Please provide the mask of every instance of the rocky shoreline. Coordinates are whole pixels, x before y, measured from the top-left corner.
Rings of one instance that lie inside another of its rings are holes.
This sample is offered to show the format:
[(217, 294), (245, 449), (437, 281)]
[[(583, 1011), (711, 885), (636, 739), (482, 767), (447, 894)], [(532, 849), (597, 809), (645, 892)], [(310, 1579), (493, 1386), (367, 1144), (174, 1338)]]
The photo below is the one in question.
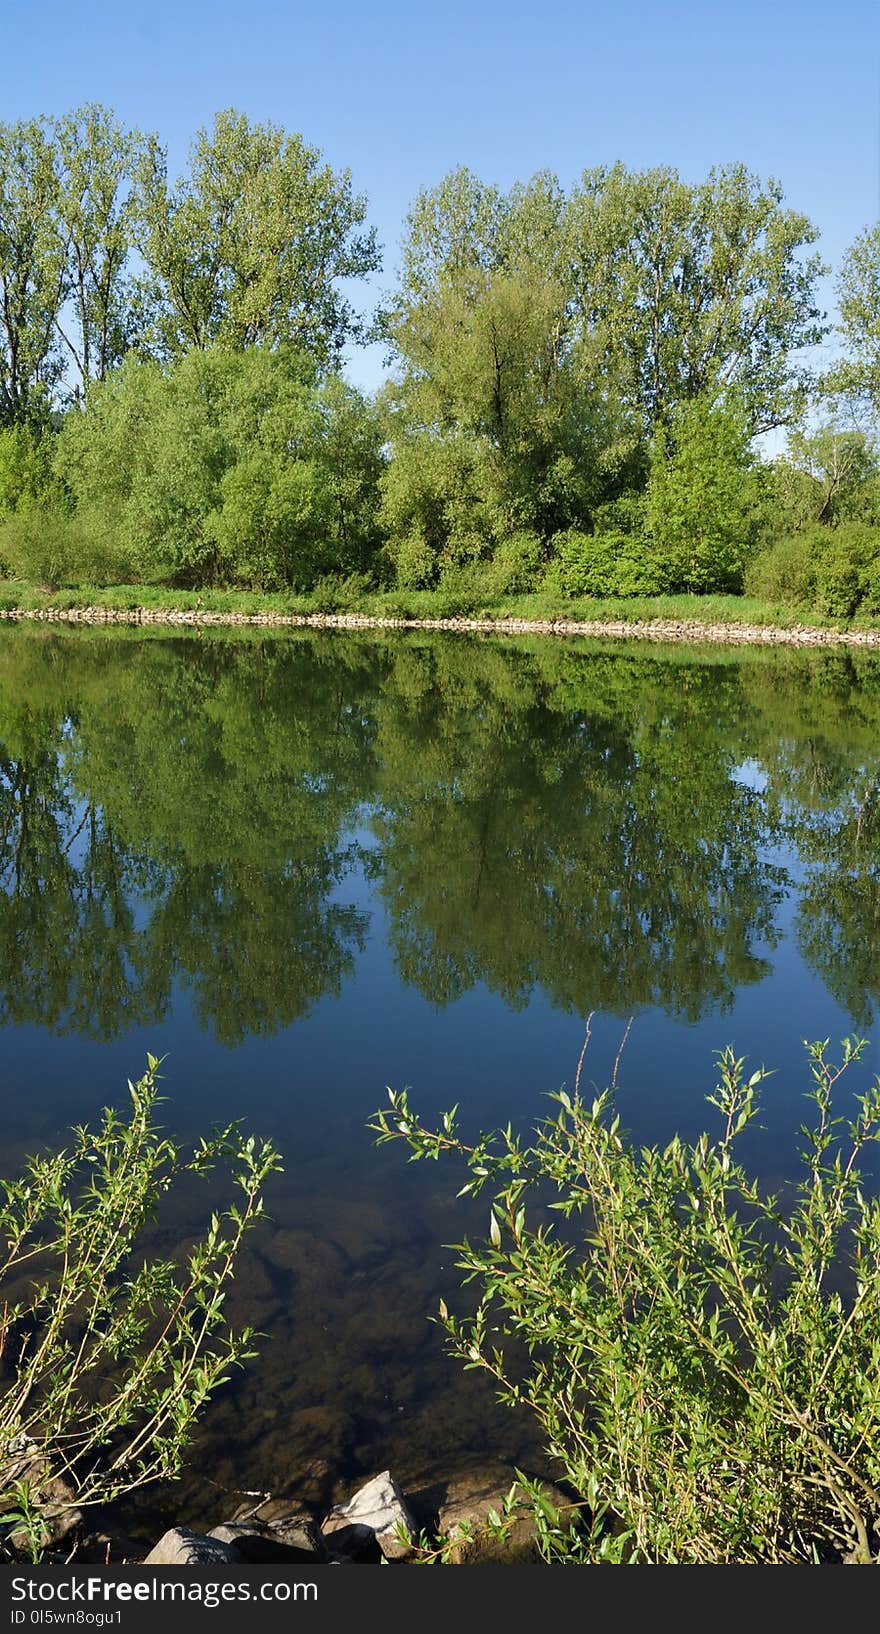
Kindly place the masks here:
[[(51, 1497), (43, 1510), (43, 1564), (99, 1564), (123, 1566), (236, 1568), (246, 1565), (296, 1569), (343, 1564), (412, 1564), (431, 1558), (446, 1564), (541, 1564), (534, 1513), (524, 1493), (514, 1487), (515, 1471), (503, 1465), (467, 1469), (431, 1488), (406, 1492), (388, 1470), (383, 1470), (326, 1513), (312, 1512), (294, 1500), (272, 1497), (240, 1505), (208, 1531), (196, 1531), (181, 1523), (170, 1527), (153, 1544), (115, 1529), (87, 1531), (83, 1512), (76, 1508), (74, 1491), (57, 1478), (50, 1486)], [(26, 1537), (13, 1533), (0, 1548), (0, 1564), (28, 1558)], [(542, 1481), (543, 1498), (559, 1513), (569, 1507), (565, 1493)]]
[(426, 630), (491, 634), (578, 636), (649, 641), (823, 648), (880, 649), (880, 628), (839, 630), (801, 626), (788, 627), (681, 620), (597, 620), (593, 621), (467, 618), (408, 618), (339, 613), (301, 614), (221, 612), (202, 609), (170, 609), (55, 606), (29, 609), (15, 608), (0, 609), (0, 620), (95, 625), (160, 626), (193, 628), (233, 627)]

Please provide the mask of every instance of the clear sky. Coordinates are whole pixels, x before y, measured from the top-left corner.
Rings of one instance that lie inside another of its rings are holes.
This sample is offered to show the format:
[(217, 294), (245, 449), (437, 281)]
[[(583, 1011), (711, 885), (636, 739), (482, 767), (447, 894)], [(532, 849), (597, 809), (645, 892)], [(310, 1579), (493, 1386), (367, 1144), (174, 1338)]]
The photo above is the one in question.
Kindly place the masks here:
[[(3, 63), (2, 118), (59, 113), (89, 100), (107, 102), (127, 123), (158, 131), (168, 146), (172, 170), (182, 167), (192, 132), (228, 105), (299, 131), (336, 166), (349, 165), (386, 251), (380, 288), (391, 282), (403, 218), (415, 192), (461, 162), (503, 185), (548, 167), (569, 183), (587, 166), (621, 159), (634, 167), (667, 162), (694, 180), (714, 164), (738, 160), (783, 182), (789, 201), (821, 227), (824, 257), (836, 263), (849, 242), (878, 212), (878, 85), (880, 81), (880, 13), (875, 0), (734, 0), (727, 5), (687, 0), (553, 0), (406, 5), (400, 0), (337, 0), (336, 4), (232, 0), (79, 0), (0, 0), (0, 53)], [(378, 380), (380, 361), (375, 353), (352, 360), (352, 376), (368, 387)]]

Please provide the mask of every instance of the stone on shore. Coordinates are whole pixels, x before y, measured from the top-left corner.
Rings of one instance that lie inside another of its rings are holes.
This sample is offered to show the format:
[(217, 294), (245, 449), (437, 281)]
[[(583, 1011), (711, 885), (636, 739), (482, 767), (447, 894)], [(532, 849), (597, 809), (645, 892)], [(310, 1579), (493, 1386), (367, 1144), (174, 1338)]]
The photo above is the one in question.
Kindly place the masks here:
[(378, 1550), (389, 1561), (403, 1560), (412, 1552), (409, 1544), (401, 1542), (396, 1530), (401, 1524), (412, 1537), (416, 1534), (416, 1527), (403, 1493), (388, 1471), (383, 1471), (360, 1489), (344, 1504), (335, 1506), (323, 1523), (322, 1532), (332, 1555), (363, 1558)]
[(252, 1518), (220, 1524), (210, 1532), (209, 1537), (235, 1548), (242, 1560), (250, 1564), (279, 1565), (311, 1565), (325, 1562), (327, 1552), (316, 1526), (309, 1516), (298, 1514), (289, 1516), (274, 1523), (266, 1523)]
[(230, 1566), (242, 1564), (242, 1557), (234, 1545), (214, 1537), (196, 1533), (184, 1527), (173, 1527), (163, 1535), (142, 1562), (144, 1566)]

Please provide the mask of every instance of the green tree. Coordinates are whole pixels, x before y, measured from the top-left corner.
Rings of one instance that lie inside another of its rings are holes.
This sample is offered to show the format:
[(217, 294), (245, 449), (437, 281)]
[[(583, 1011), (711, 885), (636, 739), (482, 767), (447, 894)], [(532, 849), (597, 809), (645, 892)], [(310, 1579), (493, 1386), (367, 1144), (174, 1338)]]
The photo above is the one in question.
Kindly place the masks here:
[(853, 393), (867, 402), (875, 413), (880, 407), (880, 224), (864, 231), (856, 240), (845, 256), (837, 286), (841, 334), (850, 355), (832, 371), (832, 383), (839, 388)]
[[(808, 480), (800, 489), (804, 510), (808, 492), (812, 500), (802, 525), (824, 522), (863, 520), (873, 521), (880, 506), (877, 479), (880, 472), (880, 460), (875, 440), (861, 428), (830, 420), (811, 430), (798, 428), (790, 435), (786, 464)], [(786, 486), (777, 476), (778, 485), (790, 494), (794, 484), (790, 475)]]
[(67, 248), (72, 325), (63, 312), (56, 317), (56, 325), (76, 372), (78, 396), (86, 393), (93, 380), (104, 380), (110, 367), (120, 361), (136, 336), (137, 302), (135, 284), (127, 270), (134, 239), (134, 208), (133, 177), (141, 139), (121, 127), (111, 110), (91, 103), (61, 118), (54, 126), (58, 173), (57, 212)]
[(816, 303), (816, 283), (823, 269), (820, 257), (808, 251), (819, 235), (805, 216), (785, 207), (783, 191), (776, 181), (763, 182), (740, 164), (711, 171), (702, 183), (687, 185), (671, 167), (632, 173), (621, 164), (586, 171), (571, 196), (566, 224), (572, 267), (572, 304), (583, 365), (612, 380), (650, 437), (681, 403), (706, 396), (712, 403), (732, 392), (742, 407), (752, 435), (788, 422), (802, 402), (809, 376), (795, 359), (802, 349), (818, 342), (827, 331)]
[(299, 347), (320, 364), (335, 363), (346, 341), (359, 333), (359, 322), (340, 284), (378, 269), (379, 253), (373, 229), (364, 229), (366, 200), (354, 192), (349, 171), (334, 172), (316, 149), (276, 125), (251, 123), (243, 114), (228, 109), (216, 116), (212, 130), (200, 129), (192, 146), (188, 176), (169, 186), (165, 154), (155, 137), (148, 143), (140, 165), (141, 247), (160, 302), (155, 334), (162, 354), (174, 357), (190, 347), (205, 348), (217, 342), (239, 349), (261, 342)]
[(59, 182), (51, 131), (43, 119), (0, 125), (0, 423), (21, 423), (44, 416), (52, 389), (61, 373), (56, 328), (68, 285), (67, 245), (58, 220)]
[(253, 346), (243, 353), (217, 347), (192, 350), (170, 365), (130, 358), (91, 394), (85, 414), (68, 417), (60, 436), (57, 463), (74, 496), (82, 525), (109, 535), (122, 574), (171, 578), (189, 585), (236, 584), (263, 588), (310, 587), (325, 572), (353, 573), (366, 567), (377, 546), (376, 477), (381, 464), (379, 423), (354, 390), (331, 378), (316, 385), (311, 361), (285, 347)]
[(740, 590), (743, 571), (754, 544), (761, 496), (750, 453), (746, 418), (732, 405), (720, 407), (704, 396), (679, 407), (668, 430), (660, 423), (653, 439), (645, 508), (646, 527), (657, 559), (662, 563), (669, 589), (702, 592)]
[(564, 201), (556, 179), (544, 175), (504, 196), (461, 169), (419, 197), (408, 219), (400, 287), (384, 324), (401, 366), (401, 378), (387, 395), (394, 456), (385, 482), (383, 508), (396, 563), (424, 563), (431, 574), (487, 554), (504, 538), (524, 528), (545, 537), (583, 517), (613, 489), (620, 458), (620, 432), (611, 395), (600, 385), (579, 377), (573, 367), (562, 227)]

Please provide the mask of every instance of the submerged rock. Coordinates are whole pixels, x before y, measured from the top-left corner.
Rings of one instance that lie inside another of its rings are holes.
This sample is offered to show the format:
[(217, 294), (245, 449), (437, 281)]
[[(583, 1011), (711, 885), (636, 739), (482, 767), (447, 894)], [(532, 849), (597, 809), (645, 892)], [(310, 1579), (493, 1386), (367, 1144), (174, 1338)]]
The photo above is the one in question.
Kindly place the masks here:
[[(534, 1514), (526, 1496), (520, 1492), (516, 1497), (512, 1521), (503, 1538), (496, 1536), (488, 1517), (491, 1510), (501, 1516), (514, 1479), (514, 1472), (503, 1466), (490, 1466), (487, 1470), (466, 1472), (448, 1481), (445, 1499), (438, 1509), (437, 1532), (452, 1545), (448, 1558), (448, 1564), (541, 1564), (543, 1560), (538, 1544)], [(564, 1510), (568, 1501), (560, 1490), (546, 1483), (541, 1483), (544, 1494), (557, 1509)]]

